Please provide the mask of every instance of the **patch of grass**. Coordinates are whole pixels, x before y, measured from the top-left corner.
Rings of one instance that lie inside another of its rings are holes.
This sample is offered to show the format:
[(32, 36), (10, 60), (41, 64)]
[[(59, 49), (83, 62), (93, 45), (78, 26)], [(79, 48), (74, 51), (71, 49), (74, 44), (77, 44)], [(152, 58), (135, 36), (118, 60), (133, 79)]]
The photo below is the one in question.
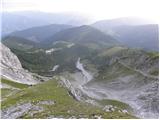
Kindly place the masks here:
[(1, 88), (1, 97), (2, 99), (8, 95), (12, 92), (12, 89), (6, 88)]
[(130, 108), (131, 107), (127, 104), (116, 100), (106, 99), (102, 99), (104, 100), (98, 101), (103, 105), (112, 105), (117, 107), (121, 109), (125, 109), (129, 110)]
[(6, 98), (11, 95), (13, 95), (13, 93), (15, 93), (19, 91), (20, 90), (15, 89), (5, 88), (1, 88), (1, 98), (2, 100)]
[(147, 52), (147, 53), (149, 56), (150, 57), (154, 59), (158, 59), (159, 57), (159, 53), (157, 52)]
[(108, 113), (104, 111), (100, 108), (89, 104), (78, 101), (76, 101), (73, 97), (69, 95), (67, 89), (61, 86), (57, 81), (58, 80), (51, 80), (46, 82), (45, 82), (29, 88), (25, 89), (24, 89), (20, 92), (12, 96), (10, 96), (4, 101), (2, 101), (2, 109), (4, 109), (10, 106), (16, 105), (18, 103), (23, 103), (30, 102), (35, 105), (39, 103), (39, 101), (50, 100), (54, 101), (56, 103), (52, 105), (46, 105), (42, 107), (44, 107), (44, 111), (37, 113), (36, 113), (32, 116), (31, 116), (28, 114), (23, 115), (21, 118), (46, 118), (50, 116), (58, 117), (69, 118), (73, 116), (77, 118), (94, 118), (96, 114), (97, 115), (101, 115), (103, 119), (104, 118), (136, 118), (132, 116), (131, 115), (122, 113), (114, 112), (110, 112)]
[(105, 50), (100, 54), (99, 55), (100, 57), (105, 56), (113, 56), (115, 54), (119, 53), (123, 50), (126, 50), (127, 48), (119, 46), (115, 47), (113, 47), (109, 49)]
[(7, 79), (1, 78), (1, 83), (3, 83), (13, 87), (21, 89), (29, 87), (28, 85), (16, 82), (12, 81)]
[[(5, 88), (1, 88), (1, 90), (2, 94), (1, 92), (2, 97), (7, 94), (11, 92), (12, 90), (13, 89)], [(2, 91), (3, 91), (3, 92), (2, 93)]]
[(112, 65), (106, 66), (102, 66), (100, 72), (99, 70), (99, 74), (96, 78), (96, 81), (103, 80), (101, 81), (105, 80), (106, 81), (107, 80), (109, 80), (107, 81), (112, 80), (119, 77), (123, 77), (127, 75), (131, 75), (135, 73), (134, 71), (126, 67), (125, 67), (119, 63), (117, 62), (113, 63)]
[(62, 48), (62, 49), (67, 47), (67, 45), (72, 44), (70, 42), (60, 41), (58, 42), (53, 43), (53, 45), (54, 43), (53, 48)]
[(151, 71), (150, 74), (153, 75), (158, 76), (159, 74), (159, 70), (153, 70), (155, 71)]

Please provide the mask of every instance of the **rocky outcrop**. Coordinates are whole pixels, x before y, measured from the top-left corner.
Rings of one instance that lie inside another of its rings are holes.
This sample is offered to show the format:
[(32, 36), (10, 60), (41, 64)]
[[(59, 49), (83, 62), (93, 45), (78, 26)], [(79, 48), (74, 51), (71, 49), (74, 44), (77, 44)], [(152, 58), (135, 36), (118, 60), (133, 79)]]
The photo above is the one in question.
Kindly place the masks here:
[(149, 57), (147, 58), (146, 54), (141, 54), (141, 57), (138, 53), (134, 56), (132, 53), (130, 57), (129, 55), (125, 54), (127, 56), (124, 58), (115, 59), (117, 60), (112, 59), (109, 65), (104, 66), (104, 67), (103, 71), (99, 72), (99, 77), (98, 77), (94, 80), (89, 82), (86, 87), (89, 89), (94, 88), (93, 91), (97, 96), (101, 93), (95, 92), (96, 90), (103, 91), (104, 91), (104, 96), (101, 98), (106, 99), (111, 99), (119, 101), (126, 103), (132, 107), (133, 109), (133, 114), (138, 117), (141, 118), (155, 118), (157, 119), (159, 115), (159, 110), (158, 106), (159, 102), (159, 90), (158, 92), (159, 86), (159, 82), (158, 75), (152, 75), (147, 71), (156, 70), (158, 71), (158, 57), (157, 59), (153, 59)]
[(1, 59), (1, 65), (0, 63), (1, 70), (0, 75), (1, 73), (1, 77), (17, 82), (25, 84), (35, 84), (39, 82), (42, 78), (39, 76), (35, 74), (33, 74), (26, 70), (22, 68), (22, 66), (18, 58), (15, 54), (11, 52), (11, 50), (1, 43), (0, 43)]
[(81, 100), (82, 99), (82, 95), (81, 91), (74, 87), (70, 82), (70, 81), (61, 76), (61, 78), (60, 78), (62, 82), (63, 85), (69, 90), (69, 94), (75, 98), (77, 100)]
[[(159, 86), (159, 82), (158, 75), (154, 75), (150, 74), (150, 71), (158, 71), (158, 57), (154, 58), (150, 56), (148, 56), (148, 53), (142, 51), (134, 50), (136, 51), (124, 49), (126, 50), (124, 51), (119, 51), (113, 55), (110, 56), (110, 59), (108, 56), (108, 62), (99, 67), (99, 71), (97, 76), (93, 76), (93, 79), (89, 81), (85, 82), (85, 78), (81, 77), (76, 73), (74, 73), (74, 80), (70, 79), (68, 80), (74, 87), (74, 89), (79, 88), (82, 92), (82, 94), (84, 94), (93, 99), (98, 100), (108, 99), (115, 100), (126, 103), (127, 104), (132, 108), (132, 114), (139, 118), (158, 118), (159, 108), (158, 109), (159, 99), (159, 94), (158, 90)], [(76, 68), (78, 69), (82, 72), (82, 76), (86, 76), (83, 73), (83, 67), (78, 58), (77, 64), (80, 65)], [(107, 111), (114, 111), (112, 107), (108, 106), (104, 108)], [(124, 110), (119, 111), (123, 113), (131, 112), (124, 109)], [(107, 60), (107, 56), (106, 58), (103, 60)]]

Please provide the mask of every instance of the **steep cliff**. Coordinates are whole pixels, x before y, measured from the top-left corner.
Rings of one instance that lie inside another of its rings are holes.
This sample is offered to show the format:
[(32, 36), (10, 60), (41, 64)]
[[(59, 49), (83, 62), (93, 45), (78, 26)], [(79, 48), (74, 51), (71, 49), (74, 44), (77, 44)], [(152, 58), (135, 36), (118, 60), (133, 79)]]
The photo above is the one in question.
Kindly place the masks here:
[(1, 65), (1, 71), (0, 73), (2, 78), (5, 78), (19, 83), (28, 84), (34, 84), (38, 83), (38, 81), (37, 77), (33, 77), (34, 75), (26, 70), (22, 68), (22, 66), (19, 60), (15, 54), (11, 52), (11, 50), (1, 43), (0, 44), (1, 58), (1, 62), (0, 67)]

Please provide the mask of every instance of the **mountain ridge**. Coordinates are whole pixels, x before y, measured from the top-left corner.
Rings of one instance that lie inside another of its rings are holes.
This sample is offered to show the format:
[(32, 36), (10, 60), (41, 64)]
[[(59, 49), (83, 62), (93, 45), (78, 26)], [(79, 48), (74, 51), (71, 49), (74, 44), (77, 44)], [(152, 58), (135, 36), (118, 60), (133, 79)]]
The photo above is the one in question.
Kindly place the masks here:
[[(158, 44), (159, 40), (158, 35), (159, 28), (158, 24), (148, 23), (142, 22), (142, 24), (137, 24), (131, 21), (127, 20), (123, 22), (123, 18), (121, 23), (118, 18), (117, 20), (116, 18), (114, 22), (114, 20), (110, 20), (108, 21), (106, 20), (97, 22), (97, 23), (92, 24), (92, 26), (102, 31), (107, 34), (109, 34), (119, 41), (123, 44), (129, 46), (127, 47), (141, 48), (147, 50), (158, 51), (159, 49)], [(115, 22), (116, 24), (113, 23)]]
[(34, 27), (19, 31), (14, 32), (9, 35), (10, 36), (15, 36), (25, 38), (35, 42), (40, 42), (46, 39), (55, 34), (56, 34), (56, 33), (69, 28), (74, 27), (70, 25), (60, 24), (49, 24), (51, 25), (46, 25), (42, 26)]
[(85, 44), (89, 43), (93, 43), (97, 44), (96, 43), (101, 45), (106, 44), (110, 45), (111, 44), (115, 44), (119, 42), (117, 41), (112, 37), (103, 33), (104, 32), (99, 31), (99, 30), (87, 25), (82, 25), (84, 26), (76, 27), (72, 28), (61, 31), (56, 34), (52, 37), (51, 36), (48, 40), (48, 44), (51, 44), (56, 41), (64, 41), (76, 43), (80, 44), (84, 44), (85, 41)]

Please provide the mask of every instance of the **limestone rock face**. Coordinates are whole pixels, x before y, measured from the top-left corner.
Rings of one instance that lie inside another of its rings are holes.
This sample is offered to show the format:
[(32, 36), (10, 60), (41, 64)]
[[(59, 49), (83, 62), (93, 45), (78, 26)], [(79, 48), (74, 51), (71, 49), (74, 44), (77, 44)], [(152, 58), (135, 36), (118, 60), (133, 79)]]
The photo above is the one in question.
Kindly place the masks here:
[(13, 53), (12, 53), (10, 49), (1, 43), (0, 42), (1, 60), (1, 65), (0, 63), (1, 70), (0, 75), (1, 73), (1, 77), (6, 78), (7, 78), (16, 82), (27, 84), (36, 84), (38, 81), (34, 78), (32, 74), (26, 70), (22, 68), (22, 66), (17, 56)]

